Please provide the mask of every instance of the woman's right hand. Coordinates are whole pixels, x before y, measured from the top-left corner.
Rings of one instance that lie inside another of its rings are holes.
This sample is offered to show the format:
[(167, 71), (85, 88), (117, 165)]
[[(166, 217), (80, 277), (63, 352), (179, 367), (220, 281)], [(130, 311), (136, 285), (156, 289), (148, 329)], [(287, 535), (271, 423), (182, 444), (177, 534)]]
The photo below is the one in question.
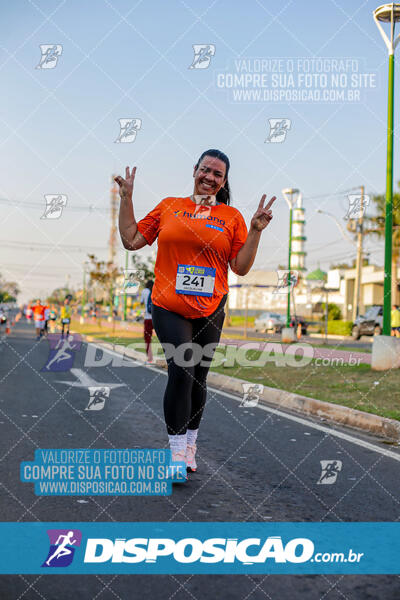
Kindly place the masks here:
[(131, 174), (127, 165), (126, 170), (125, 179), (120, 176), (114, 178), (115, 182), (119, 185), (119, 191), (121, 199), (124, 200), (128, 199), (131, 200), (133, 192), (135, 175), (136, 171), (136, 167), (133, 167), (131, 172)]

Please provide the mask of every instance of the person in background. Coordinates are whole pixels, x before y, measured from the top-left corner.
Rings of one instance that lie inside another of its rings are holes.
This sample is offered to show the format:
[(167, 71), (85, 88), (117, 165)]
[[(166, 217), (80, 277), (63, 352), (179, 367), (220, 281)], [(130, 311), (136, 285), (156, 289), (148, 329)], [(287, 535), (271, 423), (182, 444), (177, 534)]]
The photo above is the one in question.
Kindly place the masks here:
[(400, 337), (400, 312), (398, 308), (395, 304), (393, 304), (391, 314), (391, 335), (396, 337)]
[(25, 313), (26, 319), (28, 323), (32, 322), (33, 311), (30, 303), (29, 303), (26, 308)]
[(33, 308), (33, 314), (34, 322), (36, 330), (36, 340), (40, 340), (43, 334), (45, 318), (44, 315), (45, 309), (45, 305), (44, 307), (41, 303), (39, 298)]
[(152, 280), (148, 280), (142, 292), (141, 297), (141, 304), (144, 304), (144, 339), (146, 346), (147, 362), (151, 364), (153, 363), (153, 356), (151, 346), (152, 335), (153, 331), (152, 312), (152, 305), (151, 294), (154, 283)]
[(96, 322), (97, 314), (97, 309), (96, 304), (93, 304), (93, 306), (91, 312), (92, 322), (94, 323)]
[(44, 310), (44, 321), (43, 336), (44, 334), (47, 338), (48, 332), (48, 323), (50, 316), (50, 307), (47, 305), (45, 305)]
[(64, 331), (66, 327), (67, 331), (67, 336), (68, 336), (70, 332), (71, 310), (69, 299), (66, 298), (64, 301), (64, 305), (61, 308), (60, 314), (62, 327), (61, 336), (63, 339), (64, 335)]
[(57, 311), (54, 305), (55, 304), (51, 305), (50, 316), (49, 314), (50, 327), (51, 333), (54, 333), (55, 332), (55, 328), (57, 316)]

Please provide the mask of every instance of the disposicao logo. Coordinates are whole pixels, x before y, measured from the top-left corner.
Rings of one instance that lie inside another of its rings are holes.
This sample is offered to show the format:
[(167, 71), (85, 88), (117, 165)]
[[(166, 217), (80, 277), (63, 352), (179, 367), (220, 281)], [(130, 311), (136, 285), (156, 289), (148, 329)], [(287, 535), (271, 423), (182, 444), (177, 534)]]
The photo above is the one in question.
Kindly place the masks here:
[(72, 529), (53, 529), (47, 531), (50, 543), (50, 547), (47, 557), (41, 567), (66, 567), (70, 565), (74, 557), (75, 548), (80, 546), (82, 538), (82, 534), (80, 530)]
[(114, 540), (106, 538), (88, 538), (84, 559), (84, 563), (105, 563), (109, 561), (113, 563), (156, 563), (160, 557), (172, 557), (176, 562), (185, 564), (198, 562), (203, 563), (233, 563), (237, 561), (247, 565), (259, 563), (264, 563), (268, 558), (278, 563), (304, 563), (312, 558), (314, 551), (314, 543), (308, 538), (293, 538), (284, 545), (280, 536), (271, 536), (264, 540), (257, 538), (249, 538), (240, 540), (229, 538), (210, 538), (203, 541), (196, 538), (184, 538), (177, 541), (169, 538), (118, 538)]

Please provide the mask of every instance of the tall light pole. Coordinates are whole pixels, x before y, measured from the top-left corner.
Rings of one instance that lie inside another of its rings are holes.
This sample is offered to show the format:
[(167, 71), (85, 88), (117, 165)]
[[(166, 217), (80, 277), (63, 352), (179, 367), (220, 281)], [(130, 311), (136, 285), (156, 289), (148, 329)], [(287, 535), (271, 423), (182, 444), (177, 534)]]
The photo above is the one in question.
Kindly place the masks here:
[(287, 202), (289, 209), (289, 237), (288, 260), (288, 282), (287, 303), (286, 328), (289, 328), (290, 324), (290, 303), (291, 281), (291, 265), (292, 243), (292, 236), (293, 214), (294, 199), (293, 196), (297, 196), (299, 194), (299, 190), (294, 188), (284, 188), (282, 192)]
[(330, 217), (334, 220), (342, 234), (343, 238), (357, 247), (356, 264), (356, 272), (353, 296), (352, 317), (353, 323), (359, 314), (361, 280), (361, 273), (363, 253), (363, 218), (364, 196), (364, 186), (361, 186), (361, 192), (360, 215), (356, 226), (357, 236), (357, 242), (354, 241), (346, 232), (336, 217), (332, 214), (321, 209), (316, 210), (317, 213), (324, 214)]
[[(388, 92), (388, 115), (387, 138), (387, 159), (386, 182), (385, 225), (385, 246), (384, 279), (383, 320), (383, 335), (390, 336), (391, 330), (391, 280), (392, 246), (392, 226), (393, 222), (392, 213), (393, 179), (393, 134), (394, 106), (393, 102), (394, 96), (394, 52), (396, 47), (400, 40), (400, 36), (394, 37), (395, 25), (400, 19), (400, 4), (391, 3), (379, 6), (373, 13), (373, 17), (377, 26), (388, 49), (389, 57)], [(381, 24), (382, 23), (389, 23), (390, 27), (390, 38), (386, 33)]]

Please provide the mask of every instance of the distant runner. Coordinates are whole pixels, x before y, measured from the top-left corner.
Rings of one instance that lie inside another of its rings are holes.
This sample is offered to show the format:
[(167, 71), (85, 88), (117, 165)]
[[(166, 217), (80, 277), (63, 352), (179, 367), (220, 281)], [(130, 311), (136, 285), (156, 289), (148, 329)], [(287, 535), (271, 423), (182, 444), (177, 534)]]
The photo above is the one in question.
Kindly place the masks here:
[(40, 340), (42, 336), (44, 331), (45, 317), (45, 307), (41, 303), (39, 298), (35, 303), (33, 310), (33, 317), (36, 330), (36, 340)]
[(45, 307), (44, 314), (44, 334), (47, 338), (48, 332), (48, 323), (50, 316), (50, 308), (47, 304)]
[(400, 337), (400, 312), (397, 306), (395, 304), (392, 306), (391, 315), (391, 335), (396, 337)]
[(152, 305), (151, 294), (153, 287), (154, 283), (152, 280), (148, 280), (142, 292), (141, 297), (141, 303), (145, 305), (144, 318), (144, 339), (146, 346), (147, 360), (151, 365), (153, 362), (153, 356), (152, 352), (151, 343), (153, 330), (152, 313), (151, 315)]
[(70, 332), (71, 310), (70, 304), (68, 299), (64, 299), (64, 304), (61, 308), (60, 314), (62, 327), (61, 336), (62, 337), (64, 337), (64, 330), (66, 329), (67, 336), (68, 336)]

